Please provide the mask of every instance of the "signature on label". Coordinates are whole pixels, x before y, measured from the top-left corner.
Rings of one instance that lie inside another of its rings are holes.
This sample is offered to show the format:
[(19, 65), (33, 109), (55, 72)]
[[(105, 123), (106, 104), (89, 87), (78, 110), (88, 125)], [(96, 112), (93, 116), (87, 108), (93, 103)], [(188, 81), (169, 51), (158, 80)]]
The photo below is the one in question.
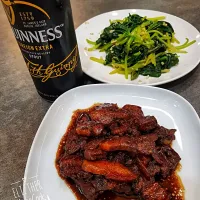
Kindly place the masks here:
[(41, 81), (44, 82), (52, 78), (55, 78), (60, 77), (65, 75), (69, 72), (73, 72), (78, 62), (78, 46), (76, 46), (72, 51), (63, 61), (58, 64), (53, 63), (47, 66), (42, 65), (33, 63), (30, 61), (24, 56), (26, 61), (26, 64), (31, 75), (32, 76), (36, 78), (41, 78)]

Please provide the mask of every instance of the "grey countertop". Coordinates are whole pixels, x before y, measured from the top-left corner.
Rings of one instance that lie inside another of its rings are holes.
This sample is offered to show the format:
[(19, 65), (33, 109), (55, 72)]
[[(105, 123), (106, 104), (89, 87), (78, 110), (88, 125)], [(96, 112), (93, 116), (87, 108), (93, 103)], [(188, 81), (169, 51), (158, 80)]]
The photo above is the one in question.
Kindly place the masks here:
[[(0, 199), (7, 200), (15, 199), (13, 193), (11, 184), (21, 180), (23, 176), (27, 159), (32, 142), (43, 117), (51, 104), (40, 98), (36, 91), (31, 78), (23, 60), (7, 19), (2, 7), (0, 6), (0, 84), (0, 173)], [(180, 0), (158, 0), (160, 1), (151, 0), (71, 0), (73, 11), (75, 26), (77, 27), (86, 20), (101, 13), (114, 10), (132, 8), (148, 9), (166, 12), (182, 18), (194, 25), (200, 31), (200, 25), (199, 21), (200, 15), (200, 1)], [(185, 77), (179, 80), (166, 85), (160, 86), (173, 91), (179, 94), (188, 100), (194, 107), (200, 116), (200, 69), (198, 66), (195, 70)], [(89, 84), (93, 82), (93, 80), (88, 79)]]

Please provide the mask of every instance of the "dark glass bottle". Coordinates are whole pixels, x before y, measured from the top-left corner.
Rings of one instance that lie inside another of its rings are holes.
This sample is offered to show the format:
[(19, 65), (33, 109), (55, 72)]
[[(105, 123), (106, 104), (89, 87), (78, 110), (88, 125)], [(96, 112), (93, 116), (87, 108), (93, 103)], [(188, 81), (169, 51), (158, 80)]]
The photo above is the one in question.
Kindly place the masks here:
[(82, 84), (82, 72), (78, 50), (71, 9), (70, 0), (27, 0), (23, 1), (13, 0), (1, 0), (6, 13), (17, 41), (20, 48), (28, 69), (31, 75), (38, 92), (43, 98), (49, 101), (53, 101), (64, 92), (72, 88)]

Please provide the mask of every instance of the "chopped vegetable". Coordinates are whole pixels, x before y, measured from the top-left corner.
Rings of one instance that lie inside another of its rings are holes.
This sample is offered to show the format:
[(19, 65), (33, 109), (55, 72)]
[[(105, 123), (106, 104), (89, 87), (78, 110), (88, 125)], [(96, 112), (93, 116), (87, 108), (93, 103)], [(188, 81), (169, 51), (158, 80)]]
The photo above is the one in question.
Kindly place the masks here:
[[(187, 51), (183, 50), (196, 42), (194, 39), (191, 43), (187, 37), (184, 44), (180, 45), (180, 42), (176, 39), (174, 30), (172, 26), (169, 22), (163, 21), (166, 18), (162, 16), (153, 18), (142, 17), (136, 14), (129, 15), (125, 19), (119, 20), (110, 21), (110, 26), (106, 27), (103, 31), (98, 40), (94, 42), (87, 39), (88, 44), (93, 46), (87, 50), (92, 51), (99, 49), (100, 52), (105, 52), (106, 54), (105, 61), (103, 58), (99, 58), (91, 57), (90, 59), (96, 62), (106, 65), (111, 66), (113, 69), (110, 74), (123, 74), (127, 80), (130, 74), (131, 80), (136, 79), (139, 75), (155, 77), (160, 77), (162, 73), (166, 73), (170, 71), (170, 68), (178, 64), (179, 60), (177, 53), (187, 53)], [(178, 46), (175, 46), (174, 43), (179, 44)]]

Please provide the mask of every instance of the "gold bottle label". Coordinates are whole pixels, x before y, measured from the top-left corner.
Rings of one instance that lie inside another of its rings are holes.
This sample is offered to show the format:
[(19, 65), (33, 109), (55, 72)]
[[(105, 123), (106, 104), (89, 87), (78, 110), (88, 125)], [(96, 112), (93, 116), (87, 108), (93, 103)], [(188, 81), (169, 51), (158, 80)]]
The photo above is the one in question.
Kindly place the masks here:
[[(74, 71), (79, 62), (78, 49), (76, 42), (75, 33), (69, 33), (71, 31), (73, 32), (73, 22), (63, 20), (66, 16), (66, 10), (64, 9), (59, 10), (53, 3), (56, 1), (48, 1), (48, 3), (44, 1), (38, 0), (32, 0), (32, 2), (13, 0), (1, 0), (5, 11), (11, 25), (14, 34), (25, 60), (27, 66), (30, 73), (33, 78), (39, 79), (42, 83), (46, 82), (51, 79), (64, 76), (68, 73)], [(43, 5), (52, 4), (52, 6), (45, 10)], [(72, 31), (70, 28), (71, 24), (72, 22)], [(55, 10), (51, 9), (55, 7)]]

